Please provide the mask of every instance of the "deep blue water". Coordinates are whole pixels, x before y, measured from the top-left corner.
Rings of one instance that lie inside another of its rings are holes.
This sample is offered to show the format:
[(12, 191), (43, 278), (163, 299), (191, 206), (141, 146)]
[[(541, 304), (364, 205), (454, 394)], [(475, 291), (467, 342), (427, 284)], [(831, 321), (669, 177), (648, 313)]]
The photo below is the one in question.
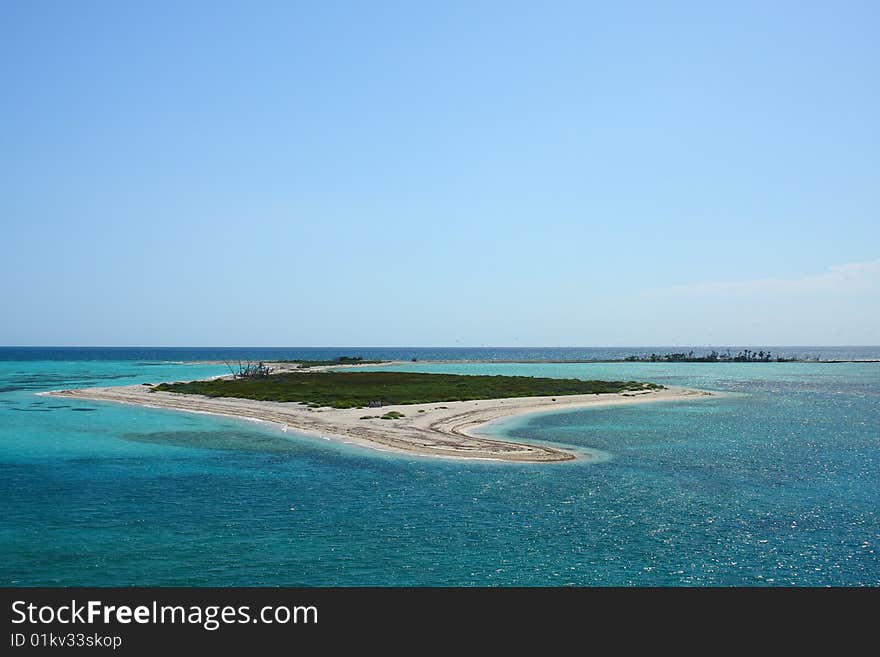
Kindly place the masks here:
[[(35, 392), (72, 386), (128, 384), (223, 374), (223, 365), (186, 365), (185, 360), (356, 355), (426, 360), (428, 351), (348, 349), (248, 352), (217, 350), (0, 350), (0, 585), (558, 585), (880, 585), (880, 363), (658, 364), (642, 363), (410, 364), (399, 368), (435, 371), (638, 379), (729, 392), (714, 399), (526, 416), (490, 426), (487, 432), (601, 451), (608, 458), (596, 463), (530, 464), (476, 463), (397, 456), (282, 432), (253, 423), (200, 415), (36, 396)], [(453, 350), (433, 351), (442, 359), (515, 358), (504, 350)], [(824, 358), (877, 358), (880, 348), (851, 348), (848, 356), (816, 348)], [(530, 350), (529, 360), (567, 360), (545, 354), (612, 350)]]

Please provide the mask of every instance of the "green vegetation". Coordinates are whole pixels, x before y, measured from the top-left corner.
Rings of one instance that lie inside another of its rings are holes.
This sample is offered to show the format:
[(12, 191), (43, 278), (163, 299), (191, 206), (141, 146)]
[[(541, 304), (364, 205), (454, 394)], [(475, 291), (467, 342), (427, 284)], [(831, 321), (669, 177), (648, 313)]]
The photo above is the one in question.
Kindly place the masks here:
[(696, 355), (693, 351), (663, 354), (635, 355), (628, 356), (624, 360), (630, 362), (772, 362), (793, 362), (795, 358), (773, 357), (770, 351), (761, 350), (757, 352), (746, 349), (733, 355), (729, 350), (725, 353), (720, 353), (714, 350), (707, 354)]
[(406, 416), (405, 414), (395, 411), (390, 411), (380, 416), (376, 415), (372, 415), (362, 416), (358, 419), (364, 420), (375, 419), (390, 420), (399, 419)]
[(314, 407), (327, 406), (338, 408), (377, 407), (401, 404), (412, 404), (516, 397), (613, 393), (649, 390), (663, 388), (657, 384), (632, 381), (592, 381), (514, 376), (483, 376), (397, 372), (324, 372), (281, 373), (259, 378), (221, 379), (156, 385), (152, 390), (217, 397), (233, 397), (267, 401), (298, 402)]
[(365, 360), (361, 357), (347, 356), (342, 356), (332, 360), (278, 360), (273, 362), (286, 363), (295, 363), (299, 364), (300, 368), (308, 368), (320, 366), (358, 365), (375, 364), (380, 364), (387, 361), (373, 360)]

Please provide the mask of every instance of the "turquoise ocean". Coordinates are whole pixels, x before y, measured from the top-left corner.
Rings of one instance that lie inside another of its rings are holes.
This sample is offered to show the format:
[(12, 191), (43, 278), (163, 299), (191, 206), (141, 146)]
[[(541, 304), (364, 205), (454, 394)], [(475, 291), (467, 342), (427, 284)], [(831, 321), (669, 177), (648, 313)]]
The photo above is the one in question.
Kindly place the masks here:
[[(620, 349), (132, 349), (0, 348), (0, 586), (248, 585), (615, 585), (880, 586), (880, 363), (573, 363), (540, 361), (620, 358), (628, 354), (688, 350), (657, 347)], [(395, 455), (304, 436), (248, 421), (37, 395), (54, 389), (191, 379), (225, 373), (225, 366), (202, 362), (220, 359), (325, 358), (341, 355), (418, 361), (391, 368), (417, 371), (642, 380), (725, 392), (717, 398), (522, 416), (487, 426), (483, 431), (511, 438), (599, 451), (601, 460), (540, 464), (453, 461)], [(831, 359), (880, 359), (880, 347), (770, 349), (775, 353)]]

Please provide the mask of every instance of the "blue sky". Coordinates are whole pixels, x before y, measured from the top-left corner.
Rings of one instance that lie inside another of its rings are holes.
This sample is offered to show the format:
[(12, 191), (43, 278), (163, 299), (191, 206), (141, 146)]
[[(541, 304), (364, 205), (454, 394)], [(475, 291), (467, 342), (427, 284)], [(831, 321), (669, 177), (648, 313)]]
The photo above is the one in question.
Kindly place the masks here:
[(880, 344), (880, 4), (875, 2), (601, 3), (579, 2), (273, 2), (75, 3), (35, 1), (0, 4), (0, 217), (3, 247), (1, 344), (118, 345), (479, 345)]

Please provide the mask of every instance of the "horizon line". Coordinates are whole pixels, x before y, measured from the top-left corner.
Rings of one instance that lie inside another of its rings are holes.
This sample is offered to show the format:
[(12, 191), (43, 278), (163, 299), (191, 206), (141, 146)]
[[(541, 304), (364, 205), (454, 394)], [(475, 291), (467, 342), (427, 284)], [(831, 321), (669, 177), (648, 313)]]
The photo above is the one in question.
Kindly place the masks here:
[(697, 347), (697, 348), (747, 347), (751, 346), (785, 348), (880, 348), (880, 344), (776, 344), (746, 343), (700, 344), (689, 344), (623, 345), (619, 346), (605, 345), (592, 346), (584, 345), (564, 345), (560, 346), (534, 345), (438, 345), (421, 346), (401, 345), (292, 345), (285, 346), (273, 345), (63, 345), (28, 344), (22, 345), (0, 345), (0, 349), (214, 349), (628, 349)]

